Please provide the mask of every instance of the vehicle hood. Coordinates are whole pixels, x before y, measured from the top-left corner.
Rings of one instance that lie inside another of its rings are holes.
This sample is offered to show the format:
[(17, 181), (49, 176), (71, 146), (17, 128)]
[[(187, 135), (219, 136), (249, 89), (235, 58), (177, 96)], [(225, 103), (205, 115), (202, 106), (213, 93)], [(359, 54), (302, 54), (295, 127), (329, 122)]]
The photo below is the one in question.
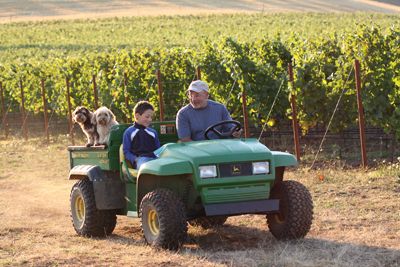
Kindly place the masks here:
[(160, 158), (166, 157), (187, 160), (191, 161), (200, 165), (209, 163), (238, 162), (264, 160), (271, 159), (272, 155), (270, 150), (256, 139), (250, 138), (252, 139), (235, 139), (195, 141), (183, 143), (169, 144), (164, 145), (159, 153)]

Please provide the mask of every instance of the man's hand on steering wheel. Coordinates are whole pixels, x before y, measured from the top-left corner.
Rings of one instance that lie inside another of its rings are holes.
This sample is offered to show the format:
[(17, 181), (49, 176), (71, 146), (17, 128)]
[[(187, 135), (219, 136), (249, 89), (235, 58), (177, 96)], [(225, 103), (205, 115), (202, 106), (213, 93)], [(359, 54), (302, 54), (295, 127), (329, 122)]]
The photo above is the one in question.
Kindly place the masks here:
[(235, 131), (232, 133), (232, 136), (236, 138), (240, 138), (242, 134), (243, 130), (244, 129), (240, 129)]
[[(235, 138), (240, 137), (240, 136), (242, 132), (242, 126), (239, 121), (230, 120), (226, 120), (212, 125), (206, 129), (205, 134), (204, 132), (205, 139), (209, 140), (211, 138), (208, 136), (209, 132), (213, 132), (219, 139)], [(231, 124), (235, 125), (227, 132), (220, 132), (220, 131), (216, 129), (216, 127), (226, 125), (233, 125)]]

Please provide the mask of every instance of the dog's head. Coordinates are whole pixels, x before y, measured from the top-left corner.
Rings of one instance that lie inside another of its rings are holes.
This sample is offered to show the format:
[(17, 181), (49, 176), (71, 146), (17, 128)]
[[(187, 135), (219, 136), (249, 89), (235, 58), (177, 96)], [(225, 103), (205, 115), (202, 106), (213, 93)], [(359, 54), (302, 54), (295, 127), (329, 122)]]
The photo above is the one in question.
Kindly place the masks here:
[(108, 125), (113, 121), (115, 121), (115, 115), (106, 107), (99, 107), (94, 113), (94, 115), (92, 121), (94, 120), (95, 122), (96, 123), (100, 125)]
[(84, 123), (88, 120), (91, 121), (92, 117), (92, 113), (86, 108), (81, 106), (78, 106), (74, 111), (72, 115), (73, 121), (76, 122), (80, 123)]

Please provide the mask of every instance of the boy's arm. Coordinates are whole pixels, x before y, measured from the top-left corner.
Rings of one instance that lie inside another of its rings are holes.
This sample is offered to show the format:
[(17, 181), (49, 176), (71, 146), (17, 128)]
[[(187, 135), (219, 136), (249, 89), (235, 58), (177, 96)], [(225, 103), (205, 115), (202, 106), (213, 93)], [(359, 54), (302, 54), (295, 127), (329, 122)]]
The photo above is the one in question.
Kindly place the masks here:
[(123, 140), (123, 150), (126, 160), (128, 160), (134, 167), (135, 165), (135, 161), (136, 157), (131, 151), (131, 144), (132, 142), (130, 137), (131, 133), (131, 131), (130, 130), (126, 130), (124, 133)]
[(156, 149), (152, 152), (153, 156), (157, 158), (158, 157), (155, 152), (158, 148), (160, 148), (161, 145), (160, 144), (159, 137), (158, 139), (158, 134), (156, 130), (152, 128), (149, 128), (152, 133), (154, 133), (154, 137), (155, 145)]
[(157, 150), (161, 145), (160, 144), (160, 142), (158, 136), (157, 130), (156, 132), (154, 129), (155, 135), (155, 142)]

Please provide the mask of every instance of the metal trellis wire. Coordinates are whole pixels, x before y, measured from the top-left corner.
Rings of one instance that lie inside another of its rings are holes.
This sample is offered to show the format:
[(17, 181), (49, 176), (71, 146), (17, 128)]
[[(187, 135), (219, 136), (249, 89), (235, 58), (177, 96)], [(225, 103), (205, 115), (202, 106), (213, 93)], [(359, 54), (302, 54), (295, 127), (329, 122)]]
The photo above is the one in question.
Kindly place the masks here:
[(309, 169), (311, 170), (313, 168), (316, 161), (321, 150), (327, 134), (329, 130), (331, 124), (333, 120), (335, 114), (338, 108), (342, 97), (347, 90), (346, 87), (347, 84), (353, 71), (354, 67), (353, 66), (350, 70), (349, 74), (345, 83), (344, 84), (343, 89), (336, 104), (336, 105), (331, 117), (325, 132), (320, 144), (320, 145), (314, 159)]
[(284, 80), (283, 79), (278, 90), (276, 94), (270, 109), (268, 113), (266, 118), (266, 122), (263, 125), (262, 130), (259, 136), (258, 140), (260, 140), (267, 124), (270, 116), (272, 112), (273, 108), (280, 93)]

